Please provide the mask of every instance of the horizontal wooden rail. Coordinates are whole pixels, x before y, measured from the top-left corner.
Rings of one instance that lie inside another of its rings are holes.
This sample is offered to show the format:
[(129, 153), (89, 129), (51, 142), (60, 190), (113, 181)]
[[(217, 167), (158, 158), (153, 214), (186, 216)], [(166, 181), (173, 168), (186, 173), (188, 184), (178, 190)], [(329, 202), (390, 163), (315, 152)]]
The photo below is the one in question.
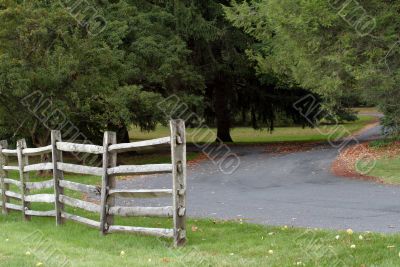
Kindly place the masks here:
[(109, 191), (109, 195), (114, 195), (123, 197), (138, 198), (148, 198), (167, 197), (172, 196), (173, 190), (171, 189), (140, 189), (136, 190), (126, 189), (113, 189)]
[(35, 171), (52, 170), (53, 168), (53, 164), (51, 163), (37, 163), (39, 164), (34, 164), (25, 166), (24, 168), (24, 172)]
[(23, 155), (34, 156), (46, 154), (51, 153), (52, 149), (51, 145), (47, 146), (38, 148), (26, 148), (22, 150)]
[[(4, 215), (13, 210), (21, 211), (25, 221), (29, 221), (31, 216), (48, 217), (54, 217), (57, 225), (62, 225), (67, 219), (98, 229), (102, 235), (119, 232), (139, 234), (170, 238), (174, 238), (174, 246), (185, 245), (186, 237), (186, 147), (185, 126), (183, 120), (171, 120), (170, 125), (170, 136), (150, 140), (117, 144), (116, 132), (105, 132), (102, 146), (84, 143), (63, 142), (61, 131), (51, 131), (51, 145), (37, 148), (28, 148), (25, 139), (18, 140), (16, 149), (10, 149), (6, 140), (0, 141), (0, 204)], [(116, 189), (116, 176), (162, 174), (171, 172), (172, 184), (171, 189), (160, 188), (152, 189)], [(165, 146), (169, 146), (171, 151), (171, 160), (169, 164), (123, 165), (117, 166), (118, 153), (133, 151), (142, 151), (159, 148)], [(114, 216), (133, 217), (158, 217), (173, 218), (173, 229), (161, 228), (155, 228), (115, 225)], [(168, 197), (173, 198), (169, 206), (116, 206), (116, 200), (120, 198), (161, 198)], [(102, 166), (96, 166), (92, 164), (82, 165), (63, 162), (63, 152), (70, 153), (85, 153), (101, 155), (102, 159)], [(91, 185), (70, 181), (64, 179), (65, 173), (72, 173), (97, 176), (101, 177), (101, 186)], [(101, 194), (101, 204), (91, 202), (68, 196), (63, 191), (71, 190), (92, 196)], [(29, 176), (32, 171), (52, 171), (52, 179), (38, 182), (30, 181)], [(100, 215), (99, 221), (64, 212), (66, 208), (73, 210), (80, 209)], [(51, 155), (50, 162), (29, 164), (29, 156)], [(53, 207), (48, 210), (36, 210), (31, 207), (33, 202), (46, 203), (53, 203)], [(17, 156), (18, 162), (17, 166), (12, 166), (8, 159), (9, 156)], [(8, 178), (11, 171), (19, 173), (19, 179)], [(12, 191), (16, 186), (20, 189)], [(44, 192), (40, 190), (52, 188)]]
[(56, 215), (56, 211), (55, 210), (47, 211), (37, 211), (31, 210), (27, 210), (26, 209), (25, 214), (32, 216), (50, 217), (54, 217)]
[(3, 169), (7, 171), (11, 170), (15, 171), (19, 171), (19, 167), (17, 166), (3, 166)]
[(35, 202), (50, 203), (54, 203), (55, 199), (54, 194), (37, 194), (33, 195), (25, 195), (25, 202)]
[(21, 187), (21, 183), (20, 181), (8, 178), (4, 178), (4, 183), (8, 184), (12, 184), (20, 188)]
[(61, 187), (76, 191), (82, 192), (83, 193), (87, 193), (100, 194), (100, 192), (101, 188), (91, 185), (82, 184), (65, 180), (60, 180), (59, 183)]
[(23, 209), (22, 205), (19, 205), (10, 203), (6, 203), (6, 208), (9, 209), (13, 210), (22, 211)]
[(140, 234), (148, 235), (152, 236), (161, 237), (172, 238), (174, 233), (173, 229), (155, 228), (136, 227), (112, 225), (113, 226), (109, 226), (108, 232), (111, 233), (120, 232), (124, 232)]
[(166, 137), (162, 138), (161, 138), (143, 141), (127, 143), (116, 144), (109, 146), (108, 152), (116, 152), (118, 153), (132, 151), (138, 151), (150, 149), (162, 145), (166, 145), (170, 144), (171, 137)]
[(2, 153), (7, 156), (17, 156), (17, 150), (15, 149), (2, 149)]
[(100, 176), (102, 175), (102, 168), (98, 167), (92, 167), (74, 164), (73, 164), (58, 162), (57, 164), (57, 168), (62, 171), (73, 173), (84, 174)]
[(101, 208), (99, 205), (92, 203), (80, 200), (70, 197), (64, 195), (60, 195), (59, 199), (61, 203), (77, 208), (83, 209), (87, 211), (92, 212), (100, 213), (101, 209)]
[(61, 217), (67, 219), (72, 220), (76, 222), (84, 224), (95, 228), (99, 228), (100, 226), (100, 222), (95, 221), (90, 219), (75, 215), (64, 212), (61, 212)]
[(102, 154), (103, 152), (103, 148), (104, 147), (95, 145), (87, 144), (82, 144), (63, 142), (58, 142), (56, 143), (57, 149), (58, 149), (65, 152), (70, 152), (85, 153), (98, 154)]
[(172, 217), (173, 215), (173, 208), (172, 206), (160, 207), (123, 207), (115, 206), (117, 207), (112, 207), (108, 210), (111, 215), (115, 215), (127, 217), (134, 216), (139, 216), (166, 217)]
[(172, 171), (172, 164), (149, 164), (147, 165), (122, 165), (117, 167), (111, 168), (110, 167), (107, 171), (108, 175), (130, 175), (137, 174), (135, 175), (144, 174), (152, 174), (171, 173)]
[(26, 189), (31, 190), (39, 190), (43, 189), (52, 188), (54, 185), (54, 180), (46, 180), (48, 181), (36, 182), (26, 182)]
[(12, 198), (20, 200), (22, 200), (22, 195), (18, 193), (11, 191), (5, 191), (5, 195)]

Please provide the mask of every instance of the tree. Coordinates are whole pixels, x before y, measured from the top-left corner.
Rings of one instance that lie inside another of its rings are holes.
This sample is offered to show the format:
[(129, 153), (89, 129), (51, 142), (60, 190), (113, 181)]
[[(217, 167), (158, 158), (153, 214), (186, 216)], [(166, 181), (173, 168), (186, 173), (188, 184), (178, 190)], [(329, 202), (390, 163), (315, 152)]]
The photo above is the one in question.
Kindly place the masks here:
[(249, 52), (249, 56), (257, 63), (257, 72), (262, 73), (273, 73), (284, 76), (304, 88), (308, 88), (321, 95), (325, 100), (325, 108), (333, 113), (337, 112), (344, 96), (348, 95), (347, 90), (352, 90), (379, 105), (385, 114), (384, 124), (398, 131), (399, 120), (397, 115), (400, 107), (393, 105), (398, 99), (399, 59), (395, 59), (396, 64), (391, 64), (391, 71), (387, 71), (387, 55), (390, 48), (399, 38), (398, 30), (399, 22), (399, 1), (378, 1), (374, 0), (359, 2), (331, 1), (314, 1), (262, 0), (254, 1), (233, 2), (231, 7), (224, 8), (228, 18), (232, 23), (257, 39), (260, 44), (258, 48)]
[(255, 39), (240, 29), (233, 27), (225, 18), (223, 8), (229, 1), (204, 0), (200, 1), (179, 1), (173, 0), (163, 2), (162, 7), (174, 14), (176, 31), (186, 42), (188, 48), (192, 51), (190, 55), (191, 62), (204, 78), (205, 84), (204, 104), (205, 108), (205, 117), (209, 125), (217, 125), (217, 141), (232, 142), (230, 131), (235, 125), (237, 114), (251, 114), (252, 125), (257, 128), (267, 127), (272, 129), (276, 112), (283, 112), (291, 116), (296, 116), (297, 123), (301, 119), (291, 106), (294, 101), (292, 92), (273, 90), (279, 86), (276, 78), (266, 75), (260, 78), (256, 76), (254, 69), (254, 63), (247, 57), (246, 50), (256, 44)]
[(173, 33), (171, 23), (172, 16), (154, 6), (135, 4), (119, 1), (87, 2), (93, 4), (106, 26), (99, 32), (93, 32), (99, 27), (98, 23), (83, 13), (86, 9), (72, 13), (57, 2), (39, 0), (18, 2), (3, 0), (0, 4), (0, 92), (2, 104), (0, 108), (1, 130), (3, 137), (12, 137), (16, 138), (30, 136), (33, 144), (40, 147), (49, 143), (49, 129), (80, 130), (79, 140), (100, 143), (103, 131), (108, 129), (117, 131), (121, 139), (127, 140), (127, 129), (132, 123), (146, 130), (153, 129), (158, 122), (165, 122), (162, 111), (154, 108), (155, 103), (163, 101), (162, 95), (185, 89), (190, 92), (190, 88), (204, 87), (202, 78), (187, 61), (189, 50), (179, 36)]
[[(5, 126), (14, 131), (18, 131), (18, 136), (30, 136), (34, 145), (41, 146), (48, 144), (50, 136), (49, 131), (39, 117), (48, 119), (55, 110), (60, 110), (63, 115), (77, 125), (87, 134), (96, 131), (100, 132), (108, 118), (97, 116), (105, 119), (95, 122), (91, 119), (94, 106), (106, 101), (107, 96), (117, 87), (121, 78), (120, 73), (125, 73), (124, 56), (123, 52), (115, 49), (125, 34), (125, 30), (120, 23), (109, 23), (108, 28), (103, 35), (91, 35), (86, 27), (82, 27), (63, 7), (51, 1), (25, 1), (21, 3), (13, 1), (2, 1), (0, 16), (1, 31), (0, 36), (0, 66), (2, 70), (0, 78), (1, 96), (5, 100), (2, 113)], [(48, 104), (35, 108), (41, 102), (31, 103), (33, 110), (22, 108), (22, 100), (35, 92), (41, 92), (41, 97), (35, 100)], [(56, 128), (60, 126), (53, 122), (51, 126)], [(103, 113), (105, 109), (98, 109), (97, 112)]]
[(67, 5), (74, 1), (57, 2), (44, 0), (22, 1), (0, 0), (0, 93), (2, 104), (0, 108), (0, 132), (3, 136), (16, 138), (30, 136), (33, 144), (40, 147), (49, 143), (49, 129), (59, 129), (65, 127), (79, 131), (76, 135), (82, 141), (101, 142), (102, 132), (108, 129), (116, 131), (120, 142), (129, 140), (128, 128), (133, 124), (144, 130), (151, 130), (159, 123), (165, 123), (164, 113), (156, 107), (164, 98), (174, 94), (178, 95), (211, 124), (217, 124), (219, 141), (232, 141), (229, 130), (235, 126), (239, 113), (256, 128), (268, 127), (272, 129), (276, 112), (284, 112), (298, 119), (291, 106), (294, 97), (305, 91), (275, 90), (279, 88), (299, 88), (297, 83), (283, 83), (276, 76), (264, 73), (257, 76), (254, 71), (254, 61), (248, 58), (247, 49), (259, 45), (254, 37), (240, 29), (234, 27), (225, 19), (222, 7), (227, 1), (207, 0), (185, 1), (169, 0), (164, 1), (128, 0), (83, 1), (97, 10), (95, 15), (85, 14), (90, 8), (72, 8)]

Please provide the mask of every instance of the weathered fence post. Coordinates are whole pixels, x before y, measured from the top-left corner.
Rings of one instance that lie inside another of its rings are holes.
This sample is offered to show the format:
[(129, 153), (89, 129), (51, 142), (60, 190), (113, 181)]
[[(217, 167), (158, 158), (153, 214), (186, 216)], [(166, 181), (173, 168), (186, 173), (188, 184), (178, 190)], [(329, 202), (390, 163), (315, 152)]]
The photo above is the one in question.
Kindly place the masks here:
[(29, 203), (25, 201), (25, 197), (29, 192), (26, 187), (26, 182), (29, 182), (29, 172), (25, 172), (24, 169), (25, 166), (29, 165), (29, 163), (28, 156), (24, 155), (23, 154), (23, 149), (27, 148), (27, 145), (25, 139), (22, 139), (17, 141), (17, 155), (18, 159), (19, 173), (21, 185), (21, 194), (22, 212), (24, 219), (24, 220), (28, 221), (31, 220), (31, 216), (25, 214), (26, 212), (30, 207), (30, 203)]
[[(17, 150), (7, 150), (7, 141), (0, 141), (0, 184), (2, 191), (2, 207), (4, 214), (11, 210), (21, 210), (25, 220), (30, 220), (31, 216), (39, 216), (43, 217), (54, 216), (54, 210), (46, 211), (31, 210), (30, 202), (55, 203), (55, 213), (57, 225), (61, 225), (68, 219), (94, 227), (100, 231), (102, 235), (115, 232), (121, 232), (138, 233), (169, 238), (174, 238), (174, 246), (183, 246), (186, 241), (186, 150), (185, 124), (183, 120), (175, 120), (170, 122), (171, 136), (145, 141), (117, 144), (116, 132), (104, 132), (103, 146), (62, 142), (61, 131), (51, 131), (51, 145), (39, 148), (27, 148), (25, 139), (17, 141)], [(130, 151), (138, 151), (167, 144), (171, 145), (172, 164), (123, 165), (116, 167), (118, 153)], [(172, 172), (173, 189), (116, 189), (115, 177), (120, 175), (141, 174), (159, 174)], [(102, 176), (101, 199), (101, 205), (77, 199), (64, 195), (64, 188), (85, 193), (98, 193), (98, 187), (64, 180), (64, 172), (80, 173), (91, 175)], [(114, 225), (114, 215), (129, 216), (140, 216), (173, 217), (174, 228), (151, 228), (128, 226)], [(139, 198), (172, 196), (173, 198), (173, 206), (159, 207), (133, 207), (115, 206), (115, 196)], [(103, 154), (102, 168), (98, 166), (88, 166), (76, 164), (63, 163), (63, 151), (96, 154)], [(64, 205), (80, 208), (92, 212), (100, 213), (100, 222), (64, 212)], [(54, 179), (41, 182), (29, 182), (29, 171), (52, 170)], [(52, 151), (52, 163), (42, 163), (29, 165), (28, 155), (41, 155)], [(40, 190), (54, 187), (54, 194), (35, 194), (29, 195), (30, 190)], [(8, 155), (18, 155), (18, 166), (6, 166)], [(7, 178), (7, 170), (19, 170), (20, 181)], [(22, 190), (20, 194), (9, 190), (9, 183), (17, 186)], [(22, 205), (16, 205), (9, 202), (8, 198), (21, 199)]]
[(9, 190), (9, 185), (4, 182), (4, 178), (8, 177), (8, 172), (2, 168), (6, 165), (8, 164), (8, 157), (2, 153), (2, 150), (8, 148), (8, 144), (6, 140), (2, 140), (1, 142), (0, 140), (0, 178), (2, 194), (2, 210), (3, 214), (7, 215), (8, 214), (8, 210), (6, 206), (7, 202), (8, 204), (9, 199), (6, 195), (5, 192)]
[(63, 162), (62, 151), (58, 150), (56, 143), (62, 141), (61, 132), (56, 130), (52, 130), (51, 133), (52, 158), (53, 169), (54, 191), (55, 201), (56, 223), (58, 225), (64, 224), (64, 220), (61, 214), (64, 210), (64, 206), (60, 199), (60, 195), (64, 194), (63, 189), (60, 185), (60, 180), (64, 179), (63, 175), (63, 171), (58, 169), (57, 162)]
[(186, 242), (186, 171), (186, 148), (185, 125), (184, 120), (170, 120), (171, 136), (171, 146), (173, 173), (173, 204), (174, 212), (173, 216), (174, 226), (174, 246), (183, 246)]
[(109, 152), (108, 149), (109, 145), (116, 144), (116, 133), (108, 131), (104, 133), (103, 146), (103, 172), (102, 177), (101, 200), (101, 207), (100, 230), (102, 235), (106, 234), (109, 226), (113, 224), (113, 216), (108, 214), (109, 207), (113, 206), (115, 201), (114, 196), (109, 196), (109, 190), (115, 188), (115, 177), (112, 175), (108, 175), (107, 171), (108, 169), (116, 166), (117, 162), (117, 152)]

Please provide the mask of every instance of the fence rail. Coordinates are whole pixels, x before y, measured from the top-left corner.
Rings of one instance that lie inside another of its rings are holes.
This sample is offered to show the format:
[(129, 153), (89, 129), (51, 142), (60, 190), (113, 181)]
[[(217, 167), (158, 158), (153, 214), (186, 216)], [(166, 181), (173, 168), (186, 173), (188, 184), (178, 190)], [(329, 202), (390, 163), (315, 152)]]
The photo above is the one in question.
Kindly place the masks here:
[[(0, 190), (1, 196), (0, 203), (3, 214), (7, 215), (10, 210), (21, 211), (25, 220), (30, 220), (32, 216), (55, 217), (57, 226), (63, 224), (65, 220), (70, 220), (96, 228), (103, 234), (118, 232), (133, 233), (162, 237), (173, 238), (175, 247), (186, 244), (186, 145), (184, 120), (171, 120), (170, 124), (171, 136), (145, 141), (116, 144), (116, 134), (112, 132), (104, 132), (103, 146), (73, 143), (62, 141), (60, 131), (51, 131), (51, 144), (47, 146), (38, 148), (28, 148), (24, 139), (17, 141), (17, 149), (9, 149), (6, 141), (0, 141)], [(144, 175), (161, 173), (172, 173), (173, 189), (119, 189), (115, 187), (116, 176), (138, 174)], [(171, 148), (171, 164), (123, 165), (117, 167), (117, 159), (118, 153), (155, 149), (168, 144)], [(134, 217), (138, 216), (155, 217), (173, 217), (173, 228), (169, 229), (114, 225), (114, 216)], [(172, 206), (156, 207), (116, 206), (115, 197), (130, 198), (149, 198), (172, 197)], [(102, 167), (97, 167), (66, 163), (63, 162), (63, 152), (86, 153), (102, 155), (103, 160)], [(101, 187), (64, 180), (64, 172), (100, 176), (102, 183)], [(97, 204), (71, 197), (64, 194), (64, 189), (74, 190), (83, 193), (100, 195), (101, 203)], [(100, 214), (99, 221), (86, 218), (65, 212), (64, 206), (69, 206)], [(29, 174), (33, 171), (52, 171), (53, 175), (52, 179), (40, 182), (29, 182)], [(29, 164), (29, 156), (37, 156), (51, 153), (51, 162), (33, 164)], [(31, 204), (36, 202), (45, 203), (54, 203), (54, 210), (44, 211), (36, 211), (31, 209)], [(53, 188), (53, 194), (32, 194), (30, 190), (39, 190)], [(18, 166), (8, 165), (9, 156), (18, 157)], [(19, 180), (9, 178), (8, 171), (19, 171)], [(20, 192), (10, 191), (10, 185), (16, 186)], [(20, 204), (11, 203), (10, 199), (18, 200)]]

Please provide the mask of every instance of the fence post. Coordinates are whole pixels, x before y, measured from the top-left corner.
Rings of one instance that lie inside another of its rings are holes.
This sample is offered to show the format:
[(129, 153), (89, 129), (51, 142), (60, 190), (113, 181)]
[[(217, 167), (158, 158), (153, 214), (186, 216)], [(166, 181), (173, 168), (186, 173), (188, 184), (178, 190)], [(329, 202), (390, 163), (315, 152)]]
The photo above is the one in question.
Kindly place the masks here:
[(113, 224), (113, 216), (108, 214), (109, 207), (113, 206), (115, 201), (114, 197), (108, 194), (110, 189), (115, 188), (115, 177), (107, 173), (108, 168), (115, 167), (117, 163), (117, 153), (110, 153), (108, 150), (109, 145), (116, 144), (116, 133), (107, 131), (104, 133), (103, 144), (103, 173), (102, 177), (101, 198), (101, 207), (100, 230), (102, 235), (105, 235), (107, 233), (109, 226)]
[(4, 178), (8, 177), (8, 172), (3, 169), (3, 165), (4, 166), (8, 164), (8, 157), (2, 153), (2, 150), (8, 148), (8, 144), (6, 140), (2, 140), (1, 142), (0, 140), (0, 178), (2, 194), (2, 212), (4, 215), (8, 215), (8, 210), (6, 206), (6, 205), (9, 201), (9, 199), (5, 194), (5, 192), (9, 190), (9, 185), (4, 182)]
[(30, 209), (30, 203), (29, 203), (25, 201), (25, 197), (29, 192), (30, 191), (26, 189), (26, 182), (29, 182), (29, 172), (25, 172), (24, 169), (25, 166), (29, 165), (29, 163), (28, 156), (24, 155), (23, 154), (23, 149), (27, 148), (27, 145), (25, 139), (22, 139), (17, 141), (17, 155), (18, 159), (19, 173), (21, 185), (21, 196), (22, 208), (22, 212), (24, 219), (24, 220), (28, 221), (31, 220), (31, 216), (25, 214), (26, 210)]
[(55, 201), (56, 223), (56, 225), (60, 225), (64, 223), (64, 219), (62, 217), (61, 213), (62, 213), (64, 209), (64, 205), (60, 201), (60, 195), (64, 194), (63, 189), (60, 185), (59, 181), (64, 179), (63, 175), (63, 171), (59, 170), (57, 166), (57, 162), (63, 162), (62, 151), (58, 150), (56, 144), (58, 142), (62, 141), (61, 132), (57, 130), (53, 130), (52, 129), (51, 134), (52, 157), (53, 171), (54, 191)]
[(173, 217), (174, 225), (174, 246), (183, 246), (186, 242), (186, 171), (186, 148), (185, 125), (184, 120), (170, 120), (171, 136), (171, 152), (173, 171), (173, 203), (174, 213)]

